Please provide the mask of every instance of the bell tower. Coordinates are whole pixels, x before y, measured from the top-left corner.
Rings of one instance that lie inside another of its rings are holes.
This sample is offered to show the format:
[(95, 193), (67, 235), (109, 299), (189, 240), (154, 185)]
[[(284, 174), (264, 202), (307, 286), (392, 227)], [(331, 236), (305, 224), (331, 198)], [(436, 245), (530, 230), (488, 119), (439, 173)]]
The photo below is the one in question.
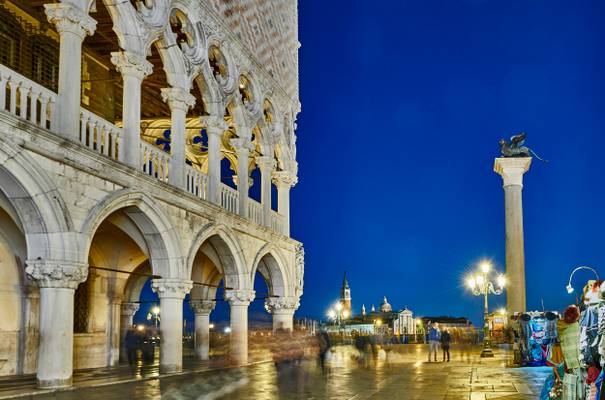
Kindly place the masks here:
[(347, 311), (349, 316), (351, 316), (351, 294), (349, 285), (347, 279), (346, 274), (346, 270), (344, 273), (343, 281), (340, 294), (340, 301), (343, 307), (343, 312)]

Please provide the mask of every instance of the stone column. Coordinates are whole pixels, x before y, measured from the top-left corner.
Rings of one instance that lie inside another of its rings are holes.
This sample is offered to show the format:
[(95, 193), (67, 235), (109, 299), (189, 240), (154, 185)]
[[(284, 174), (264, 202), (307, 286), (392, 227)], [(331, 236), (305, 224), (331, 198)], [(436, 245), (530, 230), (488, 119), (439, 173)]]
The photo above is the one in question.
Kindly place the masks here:
[(124, 362), (128, 362), (128, 356), (125, 344), (125, 338), (128, 330), (133, 324), (133, 317), (139, 309), (140, 305), (141, 304), (129, 302), (123, 302), (120, 307), (120, 360)]
[(107, 325), (107, 346), (108, 350), (107, 359), (108, 366), (118, 366), (121, 352), (120, 349), (121, 335), (120, 337), (121, 306), (122, 298), (115, 296), (117, 297), (110, 298), (109, 305)]
[(494, 171), (502, 176), (505, 196), (505, 225), (506, 247), (507, 303), (507, 310), (510, 316), (515, 312), (526, 312), (526, 297), (525, 274), (523, 218), (522, 201), (523, 175), (530, 168), (531, 158), (525, 157), (523, 158), (495, 158)]
[(209, 327), (209, 316), (211, 312), (215, 307), (215, 301), (209, 300), (191, 300), (190, 305), (194, 312), (195, 318), (195, 352), (197, 357), (201, 360), (209, 360), (209, 344), (210, 340)]
[(243, 138), (235, 138), (230, 141), (232, 146), (236, 151), (238, 163), (238, 177), (237, 186), (239, 194), (239, 213), (243, 218), (248, 218), (248, 209), (249, 179), (249, 153), (253, 150), (253, 146), (249, 139)]
[(226, 290), (224, 296), (230, 305), (230, 325), (231, 329), (230, 346), (230, 354), (232, 362), (237, 365), (242, 365), (247, 364), (248, 360), (248, 307), (250, 303), (255, 297), (255, 291), (251, 290)]
[(55, 123), (56, 132), (64, 137), (79, 142), (80, 114), (82, 42), (86, 35), (92, 35), (96, 28), (96, 21), (88, 15), (87, 11), (82, 10), (73, 4), (65, 3), (45, 4), (45, 12), (49, 21), (55, 25), (60, 36), (59, 65), (57, 111), (54, 115), (59, 119)]
[(171, 132), (170, 139), (171, 155), (168, 174), (169, 182), (174, 186), (185, 189), (186, 188), (185, 181), (185, 140), (186, 116), (188, 109), (194, 106), (195, 102), (195, 97), (185, 90), (180, 88), (165, 88), (161, 90), (163, 100), (168, 103), (171, 110)]
[(208, 189), (207, 200), (220, 205), (221, 164), (221, 143), (223, 134), (229, 128), (222, 117), (209, 116), (205, 116), (201, 117), (202, 123), (205, 126), (208, 137)]
[(274, 158), (267, 156), (263, 156), (261, 157), (256, 157), (255, 161), (259, 168), (261, 173), (261, 203), (263, 210), (263, 216), (262, 220), (264, 225), (271, 228), (271, 181), (273, 172), (276, 165)]
[(111, 53), (111, 61), (122, 75), (123, 79), (123, 109), (122, 113), (123, 127), (123, 135), (120, 140), (119, 145), (119, 160), (129, 165), (138, 170), (142, 168), (140, 160), (140, 130), (141, 108), (141, 85), (144, 78), (152, 73), (152, 64), (143, 57), (135, 53), (122, 51)]
[(270, 297), (265, 300), (266, 307), (272, 315), (273, 319), (273, 330), (282, 329), (293, 331), (293, 318), (295, 310), (299, 307), (299, 303), (296, 298), (284, 297)]
[(39, 388), (54, 388), (70, 386), (72, 382), (73, 364), (73, 333), (74, 311), (74, 291), (80, 283), (86, 280), (87, 274), (87, 266), (77, 264), (72, 262), (68, 263), (47, 262), (35, 260), (27, 263), (26, 272), (30, 277), (36, 281), (40, 289), (40, 312), (37, 380)]
[(278, 171), (273, 173), (273, 181), (277, 188), (278, 194), (278, 213), (284, 217), (284, 232), (281, 232), (289, 237), (290, 233), (290, 188), (297, 183), (297, 177), (286, 171)]
[(192, 289), (192, 282), (187, 280), (169, 279), (154, 279), (152, 283), (152, 288), (158, 295), (160, 299), (160, 371), (163, 373), (172, 373), (182, 371), (183, 307), (183, 300), (185, 296)]

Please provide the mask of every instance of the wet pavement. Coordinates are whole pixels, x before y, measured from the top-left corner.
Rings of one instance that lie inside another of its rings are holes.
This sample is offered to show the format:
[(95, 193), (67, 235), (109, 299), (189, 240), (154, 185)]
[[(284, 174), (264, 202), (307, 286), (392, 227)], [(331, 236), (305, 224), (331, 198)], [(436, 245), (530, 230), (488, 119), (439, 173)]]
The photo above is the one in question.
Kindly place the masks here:
[(157, 378), (152, 377), (132, 382), (90, 387), (25, 397), (37, 400), (56, 399), (64, 400), (81, 399), (91, 400), (138, 399), (193, 400), (227, 399), (232, 400), (263, 399), (390, 399), (472, 399), (538, 399), (542, 385), (549, 372), (548, 368), (508, 368), (506, 364), (510, 356), (505, 350), (497, 350), (495, 359), (481, 359), (478, 355), (480, 351), (478, 347), (453, 349), (451, 362), (427, 363), (425, 348), (421, 345), (400, 345), (375, 354), (361, 355), (350, 346), (336, 347), (328, 360), (324, 372), (315, 359), (307, 359), (298, 364), (287, 364), (278, 368), (271, 362), (261, 363), (243, 368), (218, 370)]

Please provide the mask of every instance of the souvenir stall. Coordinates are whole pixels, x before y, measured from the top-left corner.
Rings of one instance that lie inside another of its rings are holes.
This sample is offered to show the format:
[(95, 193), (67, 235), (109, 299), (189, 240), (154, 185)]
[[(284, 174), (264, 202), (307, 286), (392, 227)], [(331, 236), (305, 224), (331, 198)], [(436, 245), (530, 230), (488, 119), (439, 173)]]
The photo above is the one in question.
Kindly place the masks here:
[(573, 305), (567, 307), (562, 317), (555, 322), (558, 336), (547, 355), (547, 364), (553, 366), (553, 373), (545, 382), (540, 400), (562, 399), (569, 400), (605, 400), (605, 392), (600, 391), (603, 379), (603, 366), (605, 362), (605, 342), (602, 337), (605, 332), (605, 287), (600, 280), (590, 280), (584, 287), (582, 302), (579, 306)]
[(517, 334), (522, 366), (545, 366), (554, 344), (557, 342), (557, 320), (560, 318), (556, 312), (539, 312), (535, 311), (517, 315)]

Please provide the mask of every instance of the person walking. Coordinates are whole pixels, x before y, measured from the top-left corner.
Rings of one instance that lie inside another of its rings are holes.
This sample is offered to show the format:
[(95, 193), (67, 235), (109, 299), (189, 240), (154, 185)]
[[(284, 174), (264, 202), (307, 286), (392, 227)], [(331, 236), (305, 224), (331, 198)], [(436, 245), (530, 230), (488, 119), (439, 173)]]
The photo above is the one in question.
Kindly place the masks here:
[(438, 322), (433, 322), (429, 331), (429, 354), (428, 361), (431, 362), (431, 356), (434, 352), (434, 361), (437, 362), (437, 354), (441, 337), (441, 333), (438, 327)]
[(128, 330), (125, 336), (125, 345), (128, 357), (128, 361), (130, 366), (136, 366), (138, 357), (137, 354), (140, 344), (140, 337), (136, 329), (136, 325), (132, 325)]
[(450, 360), (450, 353), (449, 351), (452, 338), (448, 330), (444, 328), (443, 334), (442, 332), (440, 341), (443, 352), (443, 360), (445, 363), (446, 359), (446, 354), (447, 356), (447, 362), (451, 361)]

